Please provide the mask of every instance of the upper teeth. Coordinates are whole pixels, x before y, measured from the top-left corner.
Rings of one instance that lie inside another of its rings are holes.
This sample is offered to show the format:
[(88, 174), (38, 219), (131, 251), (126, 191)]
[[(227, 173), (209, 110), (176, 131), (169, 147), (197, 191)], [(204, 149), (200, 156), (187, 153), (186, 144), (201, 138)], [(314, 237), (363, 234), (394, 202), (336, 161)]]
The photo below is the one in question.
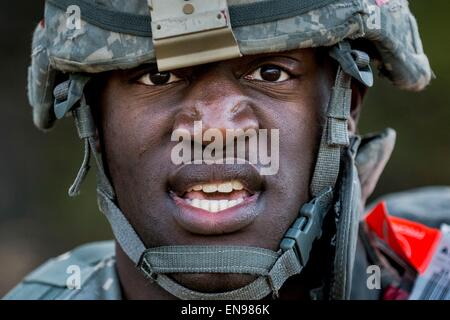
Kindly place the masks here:
[(242, 190), (244, 187), (241, 182), (240, 182), (236, 180), (232, 180), (234, 181), (230, 181), (221, 183), (214, 183), (202, 184), (196, 185), (191, 188), (188, 189), (188, 192), (195, 191), (202, 191), (206, 193), (215, 193), (213, 192), (229, 193), (233, 191), (234, 190)]
[(230, 208), (239, 204), (245, 200), (242, 198), (237, 198), (239, 199), (231, 200), (217, 200), (195, 199), (186, 199), (186, 200), (191, 206), (205, 210), (211, 212), (216, 212), (224, 210)]

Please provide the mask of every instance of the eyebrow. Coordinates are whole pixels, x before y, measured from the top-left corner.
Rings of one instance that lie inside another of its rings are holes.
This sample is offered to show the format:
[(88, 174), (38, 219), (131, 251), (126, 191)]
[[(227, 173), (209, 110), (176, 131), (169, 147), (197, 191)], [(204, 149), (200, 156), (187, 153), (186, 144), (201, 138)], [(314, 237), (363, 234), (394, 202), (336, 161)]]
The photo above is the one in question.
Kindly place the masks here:
[(140, 72), (144, 70), (152, 71), (156, 71), (157, 69), (157, 64), (155, 63), (146, 63), (138, 65), (138, 66), (131, 69), (122, 70), (128, 74), (132, 74)]
[(295, 49), (293, 50), (277, 52), (262, 53), (253, 55), (245, 56), (241, 58), (237, 58), (240, 59), (246, 58), (253, 59), (253, 62), (254, 61), (280, 57), (280, 58), (284, 58), (297, 61), (297, 62), (302, 64), (303, 66), (307, 59), (307, 55), (300, 49)]
[[(300, 66), (304, 66), (304, 60), (300, 57), (296, 57), (300, 54), (296, 52), (291, 53), (287, 52), (278, 52), (264, 53), (253, 55), (244, 56), (236, 59), (236, 63), (242, 62), (248, 67), (252, 65), (256, 65), (262, 63), (266, 60), (278, 58), (279, 59), (285, 59), (287, 63), (294, 61), (300, 64)], [(125, 75), (128, 77), (132, 77), (137, 74), (145, 71), (148, 72), (153, 72), (158, 71), (156, 62), (150, 62), (141, 64), (134, 68), (130, 69), (123, 70)], [(196, 65), (198, 66), (193, 66), (175, 70), (169, 70), (172, 71), (177, 71), (181, 72), (192, 68), (198, 68), (202, 65)], [(218, 61), (217, 64), (224, 61)], [(242, 59), (244, 61), (239, 61)]]
[[(285, 52), (282, 52), (278, 53), (274, 53), (266, 54), (259, 56), (254, 56), (254, 59), (251, 61), (263, 61), (265, 60), (278, 58), (279, 59), (293, 60), (297, 62), (302, 64), (304, 63), (304, 59), (287, 54)], [(249, 58), (252, 56), (248, 56)]]

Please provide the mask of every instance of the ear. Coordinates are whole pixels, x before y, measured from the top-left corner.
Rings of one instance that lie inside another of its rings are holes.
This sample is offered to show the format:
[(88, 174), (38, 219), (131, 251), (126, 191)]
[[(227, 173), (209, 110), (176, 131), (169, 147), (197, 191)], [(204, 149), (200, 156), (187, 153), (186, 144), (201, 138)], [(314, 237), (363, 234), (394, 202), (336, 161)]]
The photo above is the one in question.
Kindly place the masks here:
[(352, 97), (350, 117), (348, 121), (348, 129), (351, 133), (355, 134), (357, 131), (357, 126), (359, 119), (360, 114), (363, 101), (368, 89), (368, 88), (357, 81), (353, 78), (351, 86), (352, 92)]

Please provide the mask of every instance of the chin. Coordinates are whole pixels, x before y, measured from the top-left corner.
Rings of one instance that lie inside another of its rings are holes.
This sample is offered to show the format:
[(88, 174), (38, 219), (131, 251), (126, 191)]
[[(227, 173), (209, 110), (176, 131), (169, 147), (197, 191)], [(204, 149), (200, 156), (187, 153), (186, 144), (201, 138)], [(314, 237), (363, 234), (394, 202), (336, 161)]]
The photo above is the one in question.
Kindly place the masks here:
[(182, 285), (192, 290), (197, 291), (208, 293), (216, 293), (229, 291), (233, 290), (238, 289), (250, 283), (256, 279), (255, 276), (239, 274), (220, 274), (217, 273), (213, 274), (175, 274), (171, 277), (175, 280)]

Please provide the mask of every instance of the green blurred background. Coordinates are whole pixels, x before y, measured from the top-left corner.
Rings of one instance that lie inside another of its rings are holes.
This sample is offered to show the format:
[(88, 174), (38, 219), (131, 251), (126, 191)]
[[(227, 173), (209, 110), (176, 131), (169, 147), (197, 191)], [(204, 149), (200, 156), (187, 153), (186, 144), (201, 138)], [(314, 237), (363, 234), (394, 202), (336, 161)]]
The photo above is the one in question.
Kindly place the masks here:
[[(26, 274), (50, 257), (57, 255), (85, 242), (111, 238), (109, 227), (97, 209), (95, 196), (94, 175), (90, 175), (79, 198), (68, 198), (67, 189), (75, 175), (81, 160), (81, 145), (78, 139), (71, 119), (62, 120), (51, 133), (44, 134), (32, 126), (31, 111), (26, 98), (26, 69), (29, 63), (31, 37), (33, 28), (42, 17), (43, 1), (8, 2), (0, 12), (1, 39), (0, 64), (0, 100), (2, 111), (0, 133), (2, 143), (0, 162), (0, 296), (7, 292)], [(373, 196), (426, 185), (450, 185), (450, 110), (449, 106), (450, 76), (450, 59), (449, 22), (450, 2), (446, 0), (413, 0), (410, 4), (418, 20), (425, 48), (437, 77), (426, 91), (421, 93), (400, 92), (385, 81), (377, 80), (375, 88), (369, 91), (360, 125), (360, 132), (365, 133), (380, 130), (388, 126), (396, 129), (398, 134), (397, 147)]]

